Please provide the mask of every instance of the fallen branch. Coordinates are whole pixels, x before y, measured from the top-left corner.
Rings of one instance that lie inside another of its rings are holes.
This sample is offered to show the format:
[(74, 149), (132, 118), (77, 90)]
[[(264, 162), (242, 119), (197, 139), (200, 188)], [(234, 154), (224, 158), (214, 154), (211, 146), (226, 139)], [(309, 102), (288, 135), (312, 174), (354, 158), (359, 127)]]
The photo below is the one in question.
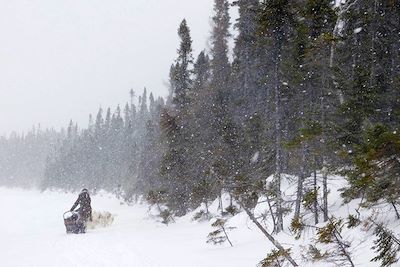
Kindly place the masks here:
[(297, 267), (299, 266), (290, 255), (287, 251), (288, 250), (284, 249), (282, 245), (270, 234), (267, 231), (257, 220), (250, 210), (241, 203), (243, 202), (239, 201), (239, 203), (243, 209), (247, 214), (249, 217), (253, 222), (261, 231), (267, 238), (282, 254), (292, 265), (293, 266)]

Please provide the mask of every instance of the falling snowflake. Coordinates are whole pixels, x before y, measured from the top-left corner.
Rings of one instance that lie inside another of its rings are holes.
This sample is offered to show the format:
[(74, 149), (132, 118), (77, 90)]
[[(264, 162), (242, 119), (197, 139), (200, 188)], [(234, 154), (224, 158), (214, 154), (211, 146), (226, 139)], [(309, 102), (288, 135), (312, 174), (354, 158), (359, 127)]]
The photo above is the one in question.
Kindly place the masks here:
[(257, 151), (253, 156), (250, 161), (252, 162), (250, 163), (256, 163), (258, 161), (259, 157), (259, 151)]

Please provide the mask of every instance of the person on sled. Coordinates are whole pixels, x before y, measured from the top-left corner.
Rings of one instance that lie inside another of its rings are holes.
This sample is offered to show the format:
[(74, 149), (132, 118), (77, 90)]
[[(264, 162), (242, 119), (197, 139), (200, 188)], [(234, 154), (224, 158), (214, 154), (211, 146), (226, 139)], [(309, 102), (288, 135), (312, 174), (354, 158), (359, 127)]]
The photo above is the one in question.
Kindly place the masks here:
[(87, 189), (83, 189), (80, 193), (77, 200), (75, 202), (70, 210), (71, 212), (75, 211), (75, 209), (79, 204), (79, 207), (77, 211), (79, 215), (77, 222), (78, 228), (78, 232), (81, 233), (85, 233), (86, 231), (87, 220), (92, 220), (92, 216), (91, 199), (89, 193)]

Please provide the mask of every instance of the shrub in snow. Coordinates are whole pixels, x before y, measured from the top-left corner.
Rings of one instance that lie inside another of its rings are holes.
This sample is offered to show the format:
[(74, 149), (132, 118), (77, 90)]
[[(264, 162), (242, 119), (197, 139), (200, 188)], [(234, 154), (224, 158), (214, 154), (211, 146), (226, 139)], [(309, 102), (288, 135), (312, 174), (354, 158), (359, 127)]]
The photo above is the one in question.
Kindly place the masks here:
[(174, 222), (173, 216), (173, 212), (165, 205), (166, 199), (165, 201), (166, 195), (166, 191), (161, 190), (157, 190), (153, 191), (153, 190), (148, 192), (146, 199), (150, 205), (150, 209), (151, 211), (151, 207), (155, 206), (157, 210), (153, 210), (154, 214), (153, 215), (162, 219), (161, 223), (168, 224), (171, 222)]
[(269, 253), (268, 253), (266, 258), (261, 261), (257, 266), (258, 267), (283, 267), (286, 261), (286, 255), (290, 254), (290, 249), (288, 249), (283, 251), (274, 249)]
[[(344, 224), (342, 219), (331, 218), (327, 224), (323, 227), (317, 229), (317, 243), (321, 244), (325, 244), (329, 249), (328, 251), (315, 253), (317, 248), (314, 246), (314, 252), (311, 250), (310, 254), (315, 256), (317, 255), (325, 257), (319, 257), (320, 260), (324, 260), (328, 262), (332, 261), (336, 263), (340, 263), (342, 267), (343, 266), (348, 266), (355, 267), (349, 249), (351, 247), (351, 243), (343, 239), (342, 235), (342, 231)], [(316, 262), (317, 258), (316, 258), (311, 259)]]
[(199, 210), (201, 211), (196, 212), (193, 217), (192, 220), (195, 221), (206, 221), (210, 219), (210, 214), (207, 212), (203, 210)]
[(313, 261), (311, 262), (316, 262), (324, 260), (328, 258), (329, 254), (327, 251), (323, 252), (322, 251), (322, 250), (318, 248), (314, 245), (309, 245), (309, 247), (307, 251), (306, 259)]
[(358, 217), (351, 214), (348, 215), (347, 223), (347, 227), (349, 228), (353, 228), (358, 226), (359, 224), (360, 226), (361, 221)]
[(313, 211), (314, 207), (314, 204), (317, 200), (318, 195), (318, 191), (312, 190), (308, 190), (304, 193), (303, 200), (303, 206), (307, 209)]
[(172, 222), (175, 222), (173, 215), (174, 214), (170, 211), (172, 210), (166, 209), (164, 209), (160, 211), (160, 215), (159, 215), (162, 220), (161, 222), (165, 224), (168, 224)]
[(237, 227), (231, 227), (226, 225), (227, 220), (225, 220), (220, 218), (215, 220), (215, 221), (211, 226), (216, 229), (207, 235), (207, 243), (212, 243), (215, 245), (219, 244), (223, 244), (224, 242), (228, 241), (231, 246), (233, 247), (233, 245), (228, 236), (227, 232), (236, 228)]
[(233, 205), (228, 206), (225, 210), (226, 212), (227, 213), (233, 216), (239, 213), (239, 209), (235, 206)]
[(165, 202), (165, 198), (166, 192), (162, 190), (152, 190), (148, 192), (146, 199), (150, 205), (157, 205), (159, 208), (160, 204)]
[(290, 226), (291, 231), (295, 234), (295, 238), (298, 239), (301, 237), (301, 234), (305, 227), (304, 223), (302, 222), (300, 217), (296, 217), (292, 219), (291, 224), (291, 228)]
[[(350, 251), (351, 243), (345, 240), (342, 235), (342, 231), (345, 224), (342, 219), (330, 218), (326, 224), (322, 228), (314, 225), (307, 225), (299, 218), (294, 218), (291, 223), (291, 230), (294, 232), (296, 240), (300, 238), (303, 231), (307, 228), (312, 228), (317, 230), (315, 244), (310, 244), (307, 252), (303, 255), (305, 259), (314, 262), (318, 261), (333, 262), (341, 264), (340, 266), (355, 266)], [(318, 248), (317, 244), (323, 247), (322, 248)]]

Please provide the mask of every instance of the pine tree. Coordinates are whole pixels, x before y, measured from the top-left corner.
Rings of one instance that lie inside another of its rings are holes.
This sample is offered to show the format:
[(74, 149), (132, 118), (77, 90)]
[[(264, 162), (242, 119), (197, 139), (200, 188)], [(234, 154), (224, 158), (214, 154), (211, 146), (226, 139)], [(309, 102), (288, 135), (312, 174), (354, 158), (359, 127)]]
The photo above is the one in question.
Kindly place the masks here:
[(228, 88), (230, 75), (230, 64), (228, 58), (228, 40), (230, 36), (229, 29), (230, 25), (229, 4), (227, 0), (215, 0), (214, 9), (215, 14), (212, 19), (213, 23), (213, 27), (211, 37), (211, 72), (212, 70), (211, 88), (215, 93), (215, 102), (223, 108), (226, 104), (226, 97), (229, 96)]
[(192, 49), (192, 41), (190, 35), (190, 30), (185, 19), (181, 23), (178, 30), (178, 34), (181, 40), (179, 49), (178, 50), (178, 56), (175, 63), (171, 69), (171, 84), (173, 95), (172, 103), (174, 104), (176, 109), (179, 111), (186, 108), (189, 103), (190, 93), (192, 85), (192, 66), (193, 62)]
[(373, 249), (379, 254), (370, 261), (381, 261), (381, 267), (391, 266), (399, 261), (399, 257), (397, 255), (400, 250), (400, 238), (396, 237), (394, 233), (385, 227), (381, 224), (377, 224), (375, 228), (374, 233), (377, 238), (374, 242), (374, 246)]
[(397, 218), (400, 219), (400, 215), (397, 207), (400, 196), (400, 165), (397, 159), (400, 154), (400, 137), (397, 131), (392, 131), (381, 125), (376, 126), (367, 130), (363, 139), (363, 143), (357, 147), (356, 154), (353, 161), (354, 169), (348, 172), (349, 187), (345, 188), (342, 195), (348, 201), (363, 196), (367, 205), (373, 205), (377, 204), (379, 200), (384, 200), (393, 207)]
[(267, 89), (260, 84), (264, 71), (263, 59), (265, 54), (259, 41), (258, 28), (258, 13), (260, 6), (259, 1), (255, 0), (241, 0), (233, 2), (239, 9), (239, 17), (234, 27), (238, 30), (238, 35), (235, 40), (233, 70), (232, 74), (234, 81), (234, 97), (235, 111), (240, 117), (249, 116), (255, 112), (258, 107), (262, 109), (261, 105), (266, 104), (264, 101), (266, 96)]
[(327, 166), (328, 162), (327, 135), (329, 128), (327, 121), (329, 114), (335, 111), (333, 107), (335, 103), (332, 97), (331, 69), (329, 67), (331, 36), (336, 18), (331, 1), (319, 1), (309, 0), (299, 7), (298, 18), (296, 23), (292, 49), (293, 59), (289, 61), (288, 79), (290, 84), (296, 91), (292, 100), (295, 107), (295, 117), (290, 119), (298, 122), (294, 126), (298, 134), (295, 138), (299, 141), (298, 152), (301, 156), (298, 184), (295, 211), (295, 218), (299, 218), (302, 195), (304, 190), (303, 185), (307, 176), (313, 175), (312, 188), (309, 192), (313, 192), (314, 198), (313, 210), (315, 215), (315, 222), (318, 223), (318, 210), (317, 195), (317, 170), (322, 169), (323, 181), (323, 205), (324, 221), (328, 221), (327, 184)]
[(205, 92), (208, 91), (209, 87), (210, 77), (211, 76), (210, 71), (210, 61), (209, 56), (204, 52), (206, 51), (202, 51), (198, 56), (196, 62), (195, 62), (193, 71), (194, 75), (193, 89), (194, 95), (198, 102), (203, 103), (201, 102), (206, 101), (204, 97)]
[(144, 88), (143, 93), (140, 99), (141, 99), (140, 106), (140, 113), (142, 117), (143, 115), (143, 117), (147, 114), (148, 110), (147, 101), (147, 90), (148, 89)]
[(213, 231), (208, 234), (207, 239), (207, 243), (213, 243), (214, 245), (223, 243), (227, 240), (232, 248), (234, 246), (229, 238), (229, 237), (227, 232), (232, 230), (236, 228), (235, 227), (231, 227), (226, 225), (227, 221), (219, 218), (214, 221), (211, 226), (217, 229)]
[(193, 62), (190, 31), (184, 18), (177, 31), (181, 41), (176, 62), (171, 69), (170, 77), (172, 93), (171, 96), (172, 107), (162, 112), (161, 123), (161, 127), (164, 132), (164, 144), (166, 148), (161, 165), (161, 173), (166, 179), (166, 185), (168, 193), (168, 203), (173, 210), (176, 211), (177, 215), (182, 215), (186, 213), (189, 206), (192, 180), (190, 180), (189, 170), (191, 169), (191, 157), (194, 145), (191, 141), (193, 137), (189, 122), (192, 117), (191, 107), (193, 94), (192, 66)]
[(282, 59), (287, 38), (292, 28), (291, 22), (293, 21), (292, 7), (290, 2), (286, 0), (271, 0), (262, 2), (260, 23), (262, 32), (270, 41), (271, 59), (273, 63), (272, 79), (274, 90), (274, 112), (273, 119), (275, 122), (275, 174), (275, 186), (277, 217), (276, 232), (279, 232), (283, 230), (283, 202), (281, 188), (281, 177), (283, 169), (282, 148), (283, 127), (282, 100), (283, 82), (281, 74), (282, 72)]
[(110, 107), (108, 107), (106, 113), (106, 115), (104, 123), (104, 135), (107, 135), (111, 128), (111, 120), (112, 118), (111, 111)]
[(354, 146), (358, 144), (364, 130), (372, 123), (382, 123), (396, 125), (399, 121), (392, 111), (396, 109), (398, 98), (395, 87), (395, 77), (399, 75), (398, 63), (392, 59), (398, 58), (399, 53), (395, 52), (398, 47), (399, 36), (389, 34), (398, 31), (400, 26), (395, 22), (399, 20), (399, 3), (375, 0), (365, 0), (361, 1), (355, 1), (348, 5), (344, 18), (346, 22), (342, 30), (342, 41), (338, 47), (337, 59), (338, 82), (344, 96), (344, 102), (341, 108), (341, 115), (344, 121), (338, 125), (343, 133), (339, 139), (340, 145), (345, 146), (347, 150), (352, 150)]

